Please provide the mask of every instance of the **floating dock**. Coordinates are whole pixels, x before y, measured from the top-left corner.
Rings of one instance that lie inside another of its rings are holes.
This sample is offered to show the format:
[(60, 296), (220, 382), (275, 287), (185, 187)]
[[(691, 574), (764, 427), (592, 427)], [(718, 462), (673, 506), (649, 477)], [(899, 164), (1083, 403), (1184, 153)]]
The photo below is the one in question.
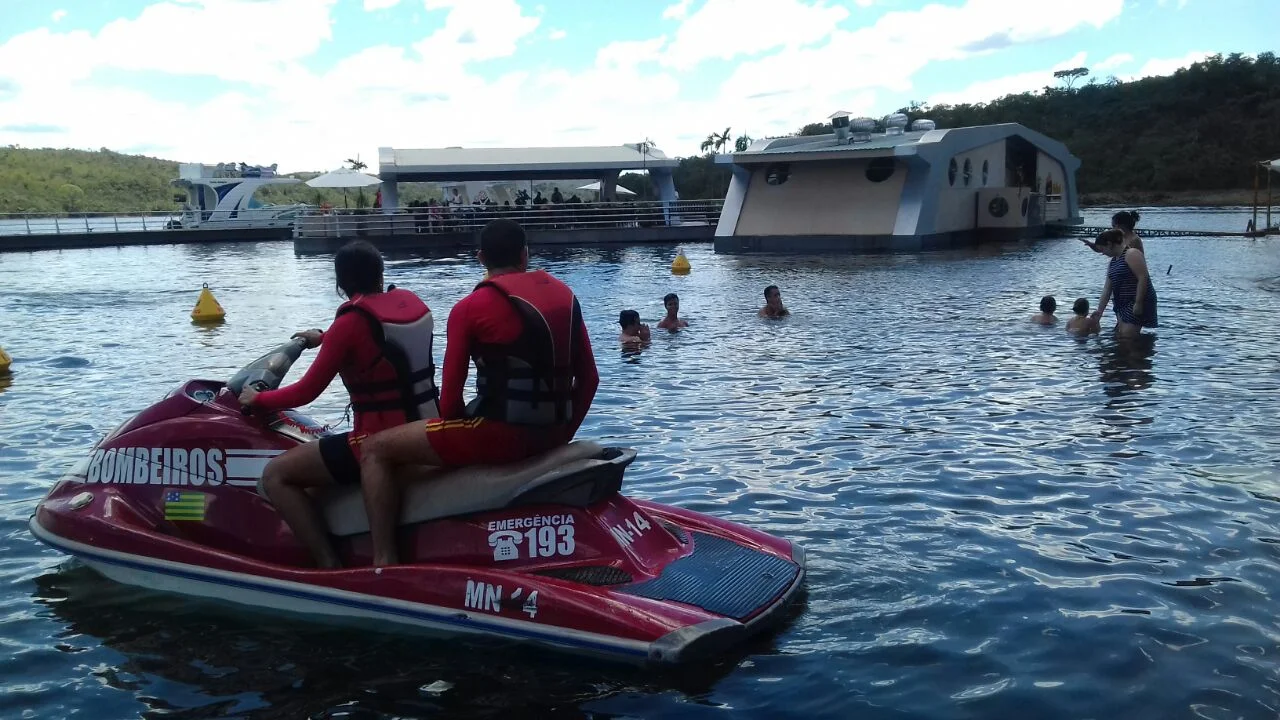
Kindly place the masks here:
[(13, 252), (149, 245), (274, 241), (291, 239), (293, 232), (292, 226), (260, 227), (230, 224), (186, 229), (173, 227), (173, 220), (181, 217), (171, 213), (149, 213), (128, 215), (98, 214), (79, 214), (72, 216), (29, 214), (0, 215), (0, 252)]
[(367, 240), (380, 250), (395, 252), (449, 252), (475, 249), (477, 233), (488, 221), (504, 217), (518, 222), (526, 229), (529, 246), (581, 247), (606, 245), (671, 244), (713, 241), (722, 200), (696, 200), (643, 203), (573, 203), (531, 206), (430, 207), (386, 213), (375, 211), (361, 213), (313, 210), (304, 212), (297, 220), (293, 241), (296, 254), (331, 254), (351, 240)]

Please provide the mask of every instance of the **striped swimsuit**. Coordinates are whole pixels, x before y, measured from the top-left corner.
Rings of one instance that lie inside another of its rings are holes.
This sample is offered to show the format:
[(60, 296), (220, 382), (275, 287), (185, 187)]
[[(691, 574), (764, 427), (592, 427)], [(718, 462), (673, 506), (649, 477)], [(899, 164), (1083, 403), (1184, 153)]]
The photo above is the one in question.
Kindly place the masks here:
[(1118, 321), (1150, 328), (1158, 327), (1156, 291), (1148, 276), (1142, 317), (1135, 316), (1133, 310), (1137, 293), (1137, 278), (1122, 256), (1111, 259), (1107, 274), (1112, 286), (1112, 306)]

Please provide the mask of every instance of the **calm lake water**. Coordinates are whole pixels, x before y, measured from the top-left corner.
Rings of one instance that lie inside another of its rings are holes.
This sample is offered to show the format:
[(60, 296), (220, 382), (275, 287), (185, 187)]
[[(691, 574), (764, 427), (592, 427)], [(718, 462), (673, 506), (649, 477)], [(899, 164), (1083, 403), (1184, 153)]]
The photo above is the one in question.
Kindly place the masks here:
[[(297, 329), (326, 324), (337, 304), (328, 258), (295, 258), (288, 243), (130, 248), (0, 255), (0, 343), (15, 357), (14, 376), (0, 385), (0, 717), (396, 717), (1275, 718), (1280, 710), (1280, 477), (1280, 240), (1150, 239), (1146, 248), (1161, 302), (1158, 337), (1126, 347), (1105, 336), (1081, 341), (1026, 322), (1042, 294), (1098, 299), (1106, 261), (1073, 240), (1049, 240), (938, 254), (785, 258), (715, 256), (706, 245), (687, 248), (693, 274), (671, 277), (672, 248), (651, 247), (536, 254), (535, 263), (563, 277), (582, 297), (603, 381), (582, 436), (640, 449), (627, 492), (744, 522), (805, 544), (810, 561), (807, 598), (793, 621), (737, 658), (676, 674), (642, 671), (511, 647), (328, 626), (116, 586), (33, 541), (25, 526), (34, 506), (61, 472), (103, 434), (189, 376), (223, 377)], [(421, 293), (440, 317), (482, 276), (464, 257), (395, 260), (387, 280)], [(654, 323), (665, 292), (677, 291), (693, 327), (677, 335), (658, 334), (640, 355), (625, 355), (615, 346), (617, 312), (630, 306)], [(1242, 230), (1244, 212), (1147, 211), (1141, 226)], [(220, 328), (193, 327), (187, 318), (202, 282), (209, 282), (230, 317)], [(778, 283), (794, 317), (775, 323), (753, 317), (767, 283)], [(340, 422), (344, 401), (339, 384), (310, 409), (315, 416)]]

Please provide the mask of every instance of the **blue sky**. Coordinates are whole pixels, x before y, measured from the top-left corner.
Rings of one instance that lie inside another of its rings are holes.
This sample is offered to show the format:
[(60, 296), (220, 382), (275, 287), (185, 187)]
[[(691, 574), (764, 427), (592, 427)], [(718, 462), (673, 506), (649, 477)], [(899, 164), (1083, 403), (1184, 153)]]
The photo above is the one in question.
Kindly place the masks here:
[(615, 145), (649, 138), (670, 155), (693, 154), (706, 134), (726, 128), (756, 137), (786, 133), (838, 110), (880, 116), (912, 101), (977, 102), (1050, 84), (1055, 68), (1087, 66), (1098, 79), (1167, 74), (1208, 54), (1268, 51), (1280, 22), (1280, 0), (631, 0), (540, 0), (0, 0), (0, 145), (110, 148), (186, 161), (280, 163), (284, 171), (331, 168), (355, 153), (376, 162), (377, 147)]

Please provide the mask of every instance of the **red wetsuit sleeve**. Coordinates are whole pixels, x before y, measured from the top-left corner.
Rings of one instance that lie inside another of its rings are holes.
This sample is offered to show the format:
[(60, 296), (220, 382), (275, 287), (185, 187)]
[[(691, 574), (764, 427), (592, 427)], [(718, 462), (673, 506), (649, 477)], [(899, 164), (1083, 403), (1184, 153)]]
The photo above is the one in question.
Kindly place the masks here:
[(449, 314), (446, 332), (447, 341), (441, 378), (439, 407), (441, 419), (455, 419), (464, 417), (465, 407), (463, 395), (469, 369), (472, 331), (471, 324), (470, 306), (473, 295), (469, 295), (457, 303)]
[(302, 378), (297, 382), (276, 390), (262, 392), (257, 395), (254, 406), (264, 410), (275, 410), (299, 407), (314, 401), (328, 386), (345, 363), (352, 349), (360, 340), (359, 333), (364, 330), (363, 321), (353, 312), (339, 316), (324, 334), (317, 357)]
[(599, 376), (588, 334), (584, 321), (579, 313), (578, 326), (575, 332), (576, 346), (573, 353), (574, 359), (574, 384), (572, 394), (572, 404), (574, 415), (570, 428), (570, 438), (575, 434), (588, 412), (599, 385)]

